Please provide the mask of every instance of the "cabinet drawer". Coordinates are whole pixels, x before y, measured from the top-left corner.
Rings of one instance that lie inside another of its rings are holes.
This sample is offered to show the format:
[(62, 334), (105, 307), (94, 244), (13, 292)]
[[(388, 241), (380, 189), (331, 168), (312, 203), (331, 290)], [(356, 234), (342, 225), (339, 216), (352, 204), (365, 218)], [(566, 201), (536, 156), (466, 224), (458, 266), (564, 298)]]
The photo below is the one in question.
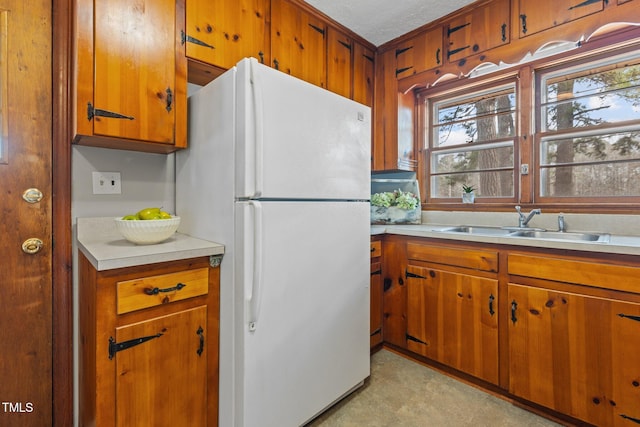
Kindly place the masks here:
[(409, 259), (434, 263), (468, 268), (481, 271), (498, 272), (498, 252), (479, 250), (474, 250), (454, 248), (449, 248), (440, 246), (434, 247), (426, 245), (413, 243), (407, 243), (407, 254)]
[(169, 303), (201, 295), (208, 294), (208, 268), (201, 268), (173, 273), (117, 282), (117, 313), (122, 314), (141, 309)]
[(640, 267), (614, 265), (596, 262), (582, 261), (514, 254), (508, 254), (508, 274), (514, 275), (596, 287), (629, 292), (640, 293), (640, 286), (637, 279), (640, 275)]
[(382, 250), (381, 241), (373, 241), (370, 246), (371, 258), (375, 258), (381, 256), (382, 254)]

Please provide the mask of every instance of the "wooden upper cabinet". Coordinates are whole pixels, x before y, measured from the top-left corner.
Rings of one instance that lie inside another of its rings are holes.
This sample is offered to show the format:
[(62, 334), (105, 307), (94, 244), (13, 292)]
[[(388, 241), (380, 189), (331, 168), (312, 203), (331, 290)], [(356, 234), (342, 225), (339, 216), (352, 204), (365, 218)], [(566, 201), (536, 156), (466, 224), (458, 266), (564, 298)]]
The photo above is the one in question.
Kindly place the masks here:
[(447, 23), (444, 28), (446, 48), (446, 60), (454, 62), (467, 57), (510, 42), (510, 0), (496, 0), (482, 6), (475, 8), (468, 13)]
[(518, 0), (519, 34), (521, 38), (577, 19), (588, 15), (602, 11), (607, 0), (566, 0), (562, 1), (554, 0), (540, 0), (533, 2), (529, 0)]
[(422, 72), (423, 71), (435, 68), (441, 65), (443, 60), (442, 51), (443, 42), (442, 31), (442, 27), (438, 27), (424, 32), (402, 43), (396, 47), (396, 77), (401, 78)]
[(318, 86), (326, 88), (326, 44), (325, 39), (327, 31), (325, 22), (286, 0), (271, 0), (271, 39), (272, 67)]
[(254, 57), (267, 64), (270, 60), (270, 51), (268, 18), (270, 14), (270, 0), (227, 0), (219, 1), (197, 0), (186, 0), (186, 54), (188, 58), (196, 60), (226, 69), (233, 67), (236, 63), (245, 57)]
[(184, 21), (184, 0), (141, 0), (134, 2), (125, 0), (96, 1), (92, 0), (77, 0), (75, 10), (76, 49), (75, 54), (75, 89), (76, 93), (74, 112), (76, 124), (74, 142), (84, 144), (104, 147), (166, 153), (186, 146), (186, 59), (181, 43), (181, 32)]
[(355, 41), (353, 51), (353, 100), (372, 107), (373, 102), (375, 71), (375, 56), (374, 51)]
[(348, 98), (352, 98), (353, 80), (353, 47), (354, 43), (351, 38), (339, 30), (332, 27), (327, 27), (327, 89)]

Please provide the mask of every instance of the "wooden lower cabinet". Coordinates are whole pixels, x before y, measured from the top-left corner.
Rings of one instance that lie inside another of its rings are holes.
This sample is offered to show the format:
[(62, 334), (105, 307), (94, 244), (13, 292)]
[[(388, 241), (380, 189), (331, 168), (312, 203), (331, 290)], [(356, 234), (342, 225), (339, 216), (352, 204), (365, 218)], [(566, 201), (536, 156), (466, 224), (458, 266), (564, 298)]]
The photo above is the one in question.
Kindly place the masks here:
[[(508, 285), (509, 319), (509, 391), (515, 395), (597, 426), (632, 426), (640, 423), (640, 302), (620, 300), (629, 296), (619, 292), (607, 292), (605, 296), (596, 296), (589, 287), (577, 287), (547, 280), (536, 282), (535, 286), (519, 283), (528, 281), (512, 277)], [(598, 282), (597, 273), (605, 269), (613, 269), (611, 279), (615, 280), (615, 270), (628, 274), (630, 267), (581, 262), (573, 264), (581, 270), (574, 270), (572, 281), (581, 283), (591, 280)], [(522, 270), (530, 269), (532, 276), (546, 275), (544, 259), (535, 258), (536, 263), (520, 264), (517, 268), (521, 274), (528, 274)], [(636, 276), (627, 278), (627, 284), (634, 285)], [(548, 259), (551, 266), (559, 259)]]
[(497, 385), (499, 379), (497, 294), (498, 284), (497, 279), (481, 277), (433, 268), (419, 267), (409, 264), (406, 275), (407, 303), (407, 349), (456, 369)]
[(210, 266), (208, 257), (103, 271), (96, 271), (86, 258), (80, 253), (79, 299), (80, 311), (80, 426), (184, 426), (187, 419), (190, 426), (216, 426), (218, 417), (219, 270)]

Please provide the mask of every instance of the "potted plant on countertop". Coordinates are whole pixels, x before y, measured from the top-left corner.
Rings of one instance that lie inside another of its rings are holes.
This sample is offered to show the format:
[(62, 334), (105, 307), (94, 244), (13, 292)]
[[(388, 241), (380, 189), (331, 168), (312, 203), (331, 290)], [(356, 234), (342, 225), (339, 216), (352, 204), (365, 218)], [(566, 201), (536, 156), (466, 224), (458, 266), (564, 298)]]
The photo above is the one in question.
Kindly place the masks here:
[(462, 202), (465, 203), (474, 203), (475, 197), (475, 189), (472, 185), (468, 185), (464, 184), (462, 186), (463, 191), (462, 196)]

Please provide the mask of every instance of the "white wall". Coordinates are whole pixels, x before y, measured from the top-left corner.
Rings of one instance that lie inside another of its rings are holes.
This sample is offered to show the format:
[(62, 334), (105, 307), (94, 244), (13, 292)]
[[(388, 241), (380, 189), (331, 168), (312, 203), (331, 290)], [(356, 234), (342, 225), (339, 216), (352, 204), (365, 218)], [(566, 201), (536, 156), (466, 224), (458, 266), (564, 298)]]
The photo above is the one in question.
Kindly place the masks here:
[[(174, 155), (142, 153), (122, 150), (107, 149), (74, 145), (72, 151), (72, 226), (75, 234), (76, 218), (81, 217), (103, 217), (112, 216), (116, 217), (135, 212), (146, 207), (160, 207), (171, 213), (175, 213), (175, 170)], [(77, 359), (79, 346), (78, 335), (78, 302), (77, 255), (77, 248), (74, 237), (73, 253), (74, 279), (73, 291), (74, 295), (74, 347), (75, 351), (74, 370), (74, 425), (78, 425), (78, 378)], [(109, 172), (120, 172), (121, 178), (122, 193), (118, 195), (92, 195), (92, 171)]]

